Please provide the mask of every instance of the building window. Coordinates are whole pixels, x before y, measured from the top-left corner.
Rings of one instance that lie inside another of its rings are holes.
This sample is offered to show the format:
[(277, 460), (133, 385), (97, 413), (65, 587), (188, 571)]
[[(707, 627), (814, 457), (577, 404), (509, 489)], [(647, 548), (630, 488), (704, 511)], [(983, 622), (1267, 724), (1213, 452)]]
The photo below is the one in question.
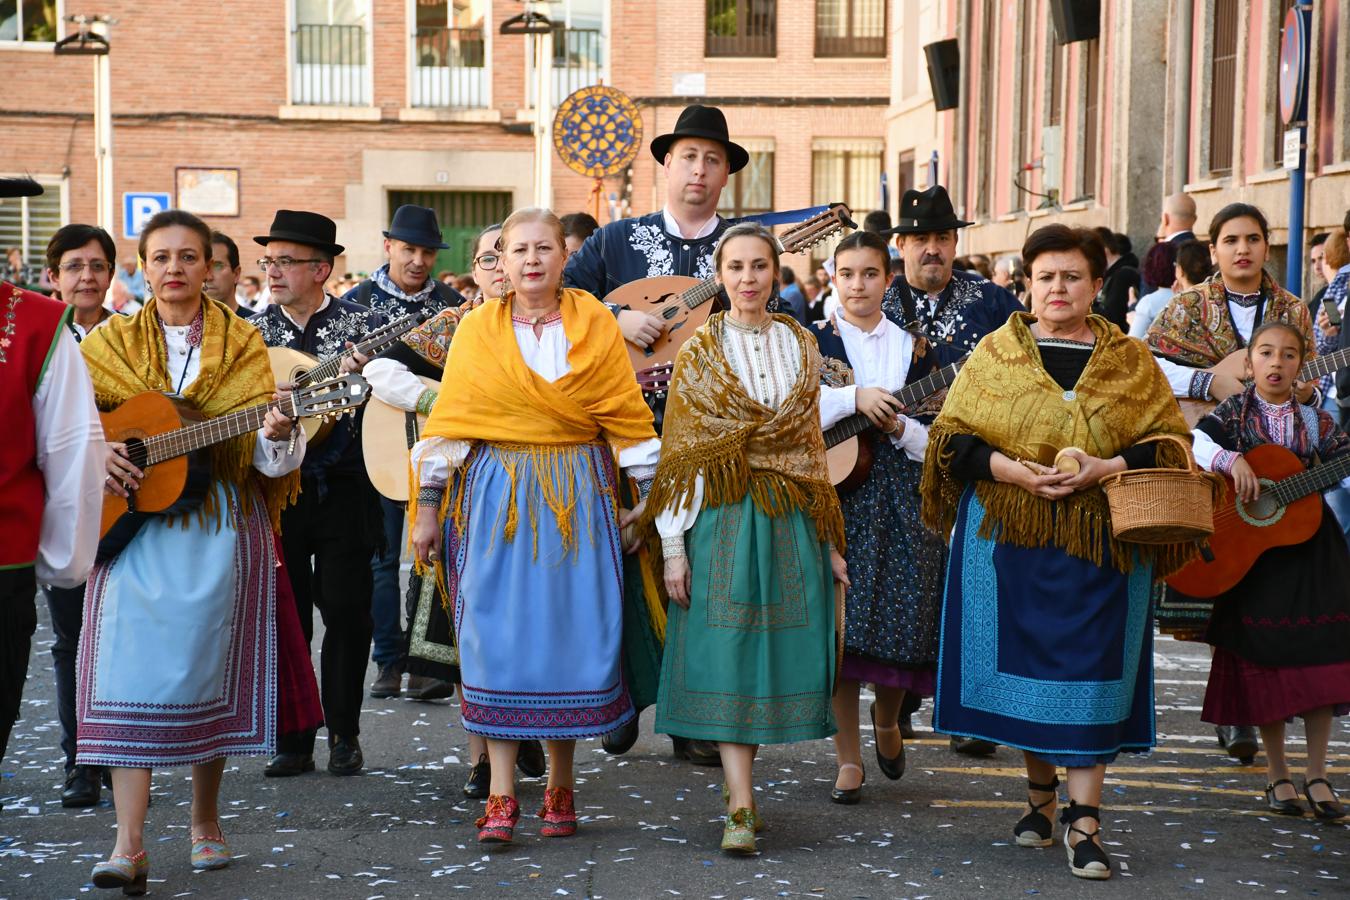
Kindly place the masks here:
[(1209, 171), (1215, 175), (1231, 174), (1233, 154), (1238, 33), (1242, 24), (1239, 20), (1238, 0), (1215, 0), (1213, 7), (1213, 36), (1211, 70), (1209, 131)]
[(308, 105), (365, 106), (370, 105), (370, 75), (367, 54), (368, 0), (295, 0), (294, 65), (292, 76), (292, 103)]
[(1047, 96), (1047, 126), (1058, 126), (1062, 124), (1062, 91), (1065, 48), (1054, 41), (1053, 35), (1048, 35), (1046, 39), (1049, 46), (1049, 64)]
[(412, 88), (412, 105), (418, 107), (457, 108), (487, 107), (489, 101), (487, 77), (485, 21), (489, 0), (415, 0), (416, 27), (413, 39), (414, 78)]
[(0, 0), (0, 41), (17, 42), (53, 42), (57, 40), (59, 17), (56, 0)]
[(730, 177), (726, 187), (721, 194), (717, 211), (725, 217), (736, 218), (773, 211), (774, 154), (772, 149), (755, 150), (750, 141), (743, 141), (749, 152), (749, 161), (745, 167)]
[(52, 236), (62, 225), (62, 182), (39, 179), (44, 186), (44, 193), (36, 197), (24, 198), (7, 198), (0, 201), (0, 250), (5, 256), (0, 258), (0, 266), (7, 265), (7, 253), (13, 247), (21, 252), (25, 267), (22, 286), (37, 288), (40, 284), (45, 264), (45, 249)]
[(776, 53), (776, 0), (707, 0), (705, 55), (709, 57), (774, 57)]
[(1283, 167), (1283, 147), (1284, 133), (1287, 127), (1281, 117), (1279, 94), (1279, 59), (1283, 26), (1287, 13), (1295, 4), (1294, 0), (1281, 0), (1273, 4), (1275, 17), (1272, 27), (1273, 37), (1269, 44), (1271, 60), (1268, 91), (1271, 98), (1271, 121), (1272, 125), (1270, 159), (1270, 166), (1277, 169)]
[(895, 180), (894, 192), (897, 211), (905, 194), (916, 187), (915, 151), (911, 149), (899, 153), (897, 172)]
[(883, 165), (882, 157), (883, 147), (882, 142), (869, 140), (845, 141), (817, 141), (813, 147), (812, 156), (813, 177), (812, 182), (813, 203), (819, 205), (835, 202), (844, 202), (858, 220), (866, 212), (880, 207), (880, 177)]
[(1083, 43), (1084, 59), (1085, 94), (1083, 112), (1082, 153), (1082, 188), (1080, 197), (1096, 197), (1098, 174), (1098, 157), (1100, 142), (1099, 90), (1101, 57), (1099, 38)]
[[(549, 14), (554, 23), (552, 35), (552, 101), (555, 106), (564, 98), (580, 88), (598, 84), (605, 75), (605, 0), (554, 0), (549, 9)], [(527, 87), (527, 104), (534, 106), (537, 81), (533, 74), (535, 54), (532, 42), (527, 47), (530, 74)]]
[(886, 0), (816, 0), (815, 56), (820, 57), (886, 57)]

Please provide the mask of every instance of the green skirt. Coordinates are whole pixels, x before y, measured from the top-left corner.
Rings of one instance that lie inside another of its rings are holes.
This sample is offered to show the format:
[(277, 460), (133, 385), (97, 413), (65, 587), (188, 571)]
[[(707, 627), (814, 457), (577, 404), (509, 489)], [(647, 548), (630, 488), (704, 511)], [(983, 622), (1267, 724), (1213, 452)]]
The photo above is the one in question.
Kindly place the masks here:
[(835, 668), (835, 600), (827, 549), (819, 540), (813, 522), (797, 510), (780, 517), (766, 516), (746, 497), (740, 504), (702, 510), (687, 538), (692, 580), (690, 610), (670, 603), (655, 730), (694, 739), (749, 744), (771, 744), (826, 738), (836, 731), (830, 704)]

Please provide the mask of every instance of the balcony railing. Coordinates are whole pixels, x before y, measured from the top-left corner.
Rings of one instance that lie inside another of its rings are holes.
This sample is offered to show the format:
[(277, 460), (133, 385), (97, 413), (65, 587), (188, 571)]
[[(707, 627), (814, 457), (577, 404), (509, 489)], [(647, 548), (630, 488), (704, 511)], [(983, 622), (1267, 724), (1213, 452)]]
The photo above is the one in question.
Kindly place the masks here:
[[(554, 105), (577, 89), (597, 84), (602, 76), (604, 48), (602, 32), (598, 29), (557, 28), (553, 32), (552, 87), (553, 92), (552, 101)], [(528, 101), (532, 107), (535, 101), (535, 78), (530, 78), (528, 88)]]
[(357, 25), (297, 25), (294, 34), (294, 62), (292, 74), (292, 102), (305, 105), (366, 106), (370, 104), (369, 73), (365, 27)]
[(479, 108), (488, 106), (486, 55), (485, 35), (481, 28), (458, 29), (445, 27), (435, 28), (418, 28), (414, 40), (414, 60), (413, 105), (417, 107), (442, 108)]
[(777, 4), (772, 0), (708, 0), (706, 14), (705, 55), (709, 57), (774, 57), (776, 53), (776, 20)]

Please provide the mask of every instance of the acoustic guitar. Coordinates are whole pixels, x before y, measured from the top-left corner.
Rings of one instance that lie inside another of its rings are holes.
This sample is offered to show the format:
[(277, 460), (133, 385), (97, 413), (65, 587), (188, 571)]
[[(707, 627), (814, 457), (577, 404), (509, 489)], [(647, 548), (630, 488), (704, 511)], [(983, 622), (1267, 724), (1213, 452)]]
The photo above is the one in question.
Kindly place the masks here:
[[(622, 308), (642, 311), (661, 319), (666, 323), (661, 334), (647, 349), (628, 344), (627, 348), (635, 371), (641, 371), (657, 365), (673, 363), (681, 345), (696, 329), (707, 321), (712, 311), (712, 301), (720, 290), (713, 277), (704, 280), (679, 276), (660, 276), (631, 282), (612, 291), (605, 300)], [(833, 204), (831, 208), (788, 229), (779, 239), (782, 254), (803, 252), (845, 228), (857, 229), (844, 204)]]
[[(872, 422), (866, 415), (859, 413), (843, 419), (824, 433), (829, 476), (838, 491), (847, 492), (855, 489), (865, 481), (873, 464), (874, 454), (872, 442), (877, 432)], [(892, 393), (900, 402), (904, 410), (912, 409), (952, 384), (969, 354)]]
[(1176, 590), (1194, 597), (1212, 597), (1228, 591), (1239, 583), (1263, 552), (1274, 547), (1296, 545), (1311, 538), (1321, 525), (1323, 506), (1319, 492), (1338, 483), (1350, 473), (1350, 454), (1308, 470), (1296, 455), (1284, 447), (1272, 444), (1255, 447), (1243, 455), (1261, 483), (1261, 491), (1254, 503), (1246, 503), (1237, 498), (1232, 479), (1228, 479), (1228, 495), (1223, 507), (1214, 512), (1214, 534), (1208, 539), (1212, 559), (1197, 559), (1165, 580)]
[[(321, 361), (311, 354), (285, 347), (269, 347), (268, 354), (275, 381), (279, 384), (290, 384), (298, 388), (329, 380), (339, 375), (342, 361), (358, 353), (369, 357), (383, 352), (424, 321), (426, 317), (419, 314), (405, 316), (374, 330), (352, 347)], [(327, 437), (334, 423), (323, 418), (305, 417), (299, 422), (305, 432), (308, 445), (315, 446)]]
[[(1350, 365), (1350, 348), (1343, 348), (1323, 356), (1315, 357), (1304, 364), (1299, 373), (1298, 380), (1305, 382), (1313, 381), (1330, 374)], [(1177, 398), (1189, 428), (1194, 428), (1198, 421), (1216, 408), (1218, 402)], [(1245, 347), (1230, 354), (1214, 367), (1216, 371), (1232, 375), (1246, 384), (1246, 351)]]
[[(362, 426), (362, 446), (366, 469), (371, 482), (380, 494), (393, 502), (406, 503), (410, 500), (409, 483), (410, 450), (421, 437), (427, 416), (399, 408), (372, 395), (366, 409)], [(644, 392), (662, 394), (668, 389), (672, 366), (666, 365), (638, 374), (638, 381)], [(427, 389), (439, 391), (441, 383), (434, 379), (418, 376)]]
[(155, 391), (139, 393), (111, 411), (99, 414), (107, 441), (126, 443), (129, 460), (145, 473), (139, 488), (126, 499), (104, 491), (98, 558), (115, 555), (130, 541), (149, 515), (177, 515), (198, 508), (204, 500), (211, 483), (211, 467), (206, 448), (260, 428), (269, 409), (276, 408), (289, 418), (308, 417), (337, 418), (360, 407), (368, 398), (368, 385), (360, 375), (349, 374), (293, 391), (282, 399), (209, 419), (181, 401)]

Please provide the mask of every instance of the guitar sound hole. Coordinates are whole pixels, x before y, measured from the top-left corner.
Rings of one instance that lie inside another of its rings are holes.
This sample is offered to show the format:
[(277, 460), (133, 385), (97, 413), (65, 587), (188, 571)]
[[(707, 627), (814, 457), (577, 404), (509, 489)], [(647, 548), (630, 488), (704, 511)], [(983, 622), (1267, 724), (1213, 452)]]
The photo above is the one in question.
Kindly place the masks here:
[(1266, 490), (1267, 486), (1263, 483), (1263, 493), (1252, 503), (1243, 503), (1244, 511), (1248, 517), (1259, 521), (1268, 519), (1277, 514), (1280, 508), (1276, 501)]
[(138, 468), (144, 470), (146, 466), (147, 455), (147, 450), (143, 441), (139, 438), (130, 438), (125, 441), (129, 460)]

